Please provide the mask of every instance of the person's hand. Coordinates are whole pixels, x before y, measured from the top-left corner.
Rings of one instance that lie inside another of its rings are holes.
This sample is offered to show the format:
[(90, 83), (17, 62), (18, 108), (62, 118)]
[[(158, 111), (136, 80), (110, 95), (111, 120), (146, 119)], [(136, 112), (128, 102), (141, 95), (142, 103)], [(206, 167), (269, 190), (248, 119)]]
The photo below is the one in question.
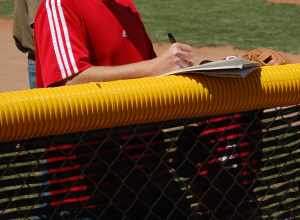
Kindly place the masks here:
[(152, 68), (153, 75), (160, 75), (169, 72), (173, 71), (193, 65), (193, 61), (192, 63), (193, 57), (193, 50), (191, 46), (186, 44), (180, 43), (173, 43), (168, 50), (161, 55), (151, 61), (152, 63)]

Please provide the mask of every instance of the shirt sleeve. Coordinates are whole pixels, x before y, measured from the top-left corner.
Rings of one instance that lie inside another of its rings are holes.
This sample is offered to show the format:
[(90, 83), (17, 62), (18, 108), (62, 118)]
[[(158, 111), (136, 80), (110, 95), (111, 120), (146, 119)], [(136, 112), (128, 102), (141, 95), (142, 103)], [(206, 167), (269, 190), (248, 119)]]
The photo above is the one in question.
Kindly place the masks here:
[(35, 33), (37, 64), (39, 67), (39, 79), (42, 83), (43, 87), (46, 87), (61, 84), (68, 79), (71, 78), (92, 66), (89, 61), (89, 52), (87, 48), (86, 37), (84, 23), (72, 4), (72, 1), (62, 0), (46, 0), (41, 2), (41, 5), (37, 13), (35, 24)]

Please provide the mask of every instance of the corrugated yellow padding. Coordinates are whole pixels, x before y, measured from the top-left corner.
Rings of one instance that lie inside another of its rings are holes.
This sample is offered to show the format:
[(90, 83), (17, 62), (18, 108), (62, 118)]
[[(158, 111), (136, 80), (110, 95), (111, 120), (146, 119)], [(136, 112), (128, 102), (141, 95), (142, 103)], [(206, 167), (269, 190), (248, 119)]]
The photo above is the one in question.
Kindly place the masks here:
[(244, 79), (238, 79), (206, 77), (199, 74), (137, 79), (111, 82), (91, 83), (81, 85), (42, 89), (38, 89), (4, 93), (0, 93), (0, 142), (25, 139), (36, 137), (69, 133), (141, 123), (156, 122), (175, 119), (224, 113), (237, 112), (263, 108), (296, 104), (300, 103), (300, 64), (264, 67)]

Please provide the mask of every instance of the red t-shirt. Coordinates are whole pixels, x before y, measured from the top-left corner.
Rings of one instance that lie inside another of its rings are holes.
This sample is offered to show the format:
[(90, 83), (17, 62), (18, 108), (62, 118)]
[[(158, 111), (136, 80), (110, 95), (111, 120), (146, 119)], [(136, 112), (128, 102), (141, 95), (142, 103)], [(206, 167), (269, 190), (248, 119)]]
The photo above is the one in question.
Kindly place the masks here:
[(82, 0), (42, 0), (36, 16), (35, 25), (36, 59), (37, 71), (36, 75), (37, 79), (37, 87), (44, 87), (60, 85), (68, 79), (92, 66), (112, 66), (132, 63), (153, 58), (155, 55), (152, 44), (146, 32), (143, 24), (135, 6), (131, 0), (90, 0), (86, 1)]

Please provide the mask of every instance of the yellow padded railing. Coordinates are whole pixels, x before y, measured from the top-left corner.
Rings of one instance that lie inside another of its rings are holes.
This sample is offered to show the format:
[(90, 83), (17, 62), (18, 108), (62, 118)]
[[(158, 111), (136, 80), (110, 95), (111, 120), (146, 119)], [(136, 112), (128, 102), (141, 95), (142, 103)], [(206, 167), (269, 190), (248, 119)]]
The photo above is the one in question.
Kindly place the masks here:
[(220, 78), (201, 76), (200, 74), (171, 76), (96, 83), (90, 83), (81, 85), (52, 88), (0, 93), (0, 142), (25, 139), (44, 136), (61, 134), (142, 123), (157, 122), (182, 118), (186, 118), (252, 110), (278, 106), (292, 105), (300, 103), (300, 64), (291, 64), (274, 67), (264, 67), (244, 79)]

